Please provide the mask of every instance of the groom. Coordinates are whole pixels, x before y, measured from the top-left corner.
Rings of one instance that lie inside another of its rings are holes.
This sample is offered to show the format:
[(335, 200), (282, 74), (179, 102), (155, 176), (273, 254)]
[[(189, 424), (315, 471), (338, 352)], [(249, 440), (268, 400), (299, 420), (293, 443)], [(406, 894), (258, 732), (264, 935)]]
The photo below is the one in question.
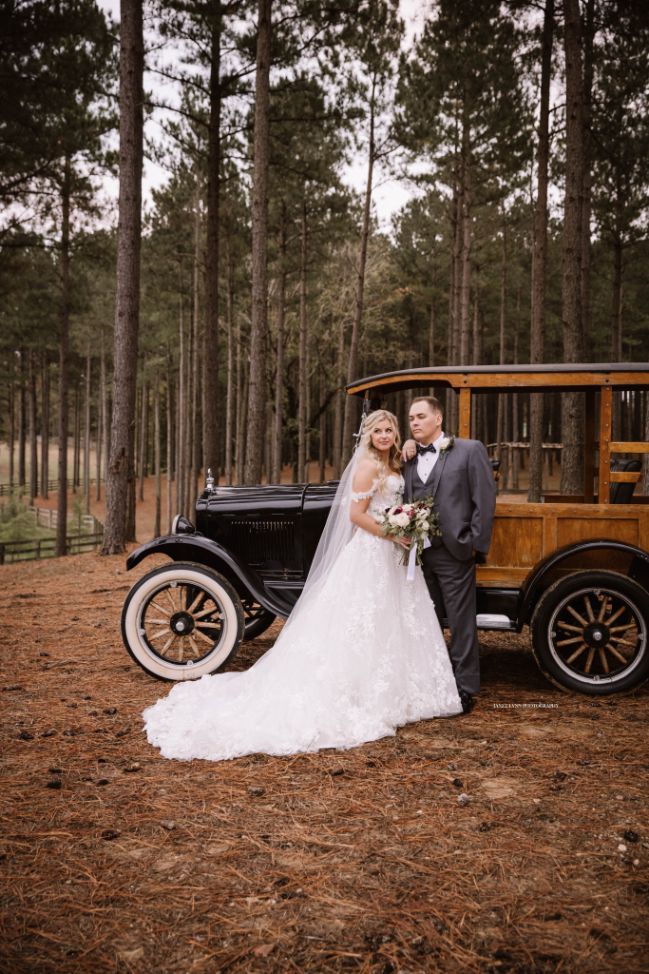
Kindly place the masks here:
[(493, 472), (485, 446), (477, 440), (446, 437), (442, 429), (443, 415), (440, 402), (435, 397), (421, 397), (412, 402), (409, 414), (410, 429), (417, 444), (417, 452), (406, 464), (404, 472), (405, 485), (404, 500), (409, 501), (432, 496), (439, 519), (441, 538), (431, 538), (432, 545), (422, 553), (423, 573), (441, 624), (445, 614), (451, 633), (449, 652), (464, 714), (473, 707), (473, 697), (480, 689), (479, 653), (476, 620), (476, 557), (482, 560), (488, 551), (491, 538), (496, 496)]

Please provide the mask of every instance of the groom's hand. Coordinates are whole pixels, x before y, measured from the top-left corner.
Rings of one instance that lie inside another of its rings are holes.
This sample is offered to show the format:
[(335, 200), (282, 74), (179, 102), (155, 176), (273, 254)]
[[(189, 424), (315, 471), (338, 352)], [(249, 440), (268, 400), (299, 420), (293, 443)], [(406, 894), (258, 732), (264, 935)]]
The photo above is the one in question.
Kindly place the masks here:
[(406, 462), (414, 458), (416, 454), (416, 449), (417, 445), (415, 439), (409, 439), (404, 442), (402, 449), (402, 452), (401, 456), (402, 462)]

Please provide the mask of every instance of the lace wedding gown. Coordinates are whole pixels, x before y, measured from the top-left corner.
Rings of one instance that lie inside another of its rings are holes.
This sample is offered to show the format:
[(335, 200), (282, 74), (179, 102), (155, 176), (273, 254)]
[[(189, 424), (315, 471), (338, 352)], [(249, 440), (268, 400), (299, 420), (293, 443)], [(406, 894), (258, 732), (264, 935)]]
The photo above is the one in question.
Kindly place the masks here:
[[(461, 707), (446, 646), (420, 567), (413, 582), (406, 581), (406, 567), (401, 564), (401, 548), (358, 527), (332, 567), (319, 591), (307, 595), (299, 613), (284, 628), (273, 647), (247, 671), (218, 674), (180, 683), (143, 713), (148, 739), (166, 758), (222, 760), (257, 752), (283, 755), (329, 748), (349, 748), (393, 734), (400, 725), (416, 720), (458, 714)], [(404, 479), (390, 474), (382, 484), (374, 482), (368, 512), (375, 516), (400, 499)]]

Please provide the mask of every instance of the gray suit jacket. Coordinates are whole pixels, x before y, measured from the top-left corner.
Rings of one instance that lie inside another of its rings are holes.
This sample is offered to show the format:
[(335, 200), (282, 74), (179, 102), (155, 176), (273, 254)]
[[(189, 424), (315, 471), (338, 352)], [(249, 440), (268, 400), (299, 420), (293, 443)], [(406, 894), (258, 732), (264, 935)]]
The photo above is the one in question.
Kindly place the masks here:
[(473, 549), (483, 554), (487, 553), (491, 540), (496, 499), (496, 490), (493, 472), (486, 449), (480, 441), (455, 437), (453, 447), (440, 455), (424, 488), (416, 491), (412, 476), (416, 473), (417, 457), (405, 464), (404, 473), (405, 486), (404, 499), (409, 502), (419, 496), (430, 496), (435, 494), (435, 509), (439, 514), (442, 542), (451, 555), (460, 560), (470, 559)]

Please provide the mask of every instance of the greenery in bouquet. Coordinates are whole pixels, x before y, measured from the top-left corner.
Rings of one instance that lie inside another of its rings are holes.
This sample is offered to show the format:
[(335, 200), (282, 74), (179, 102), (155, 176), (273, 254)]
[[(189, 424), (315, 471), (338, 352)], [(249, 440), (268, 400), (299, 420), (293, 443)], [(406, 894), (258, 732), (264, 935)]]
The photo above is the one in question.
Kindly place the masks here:
[(433, 509), (433, 498), (425, 497), (409, 503), (400, 503), (386, 510), (382, 526), (383, 533), (388, 537), (406, 538), (411, 542), (410, 549), (404, 551), (403, 560), (404, 564), (408, 562), (413, 545), (416, 546), (416, 563), (421, 566), (421, 555), (424, 549), (426, 541), (432, 537), (441, 536), (439, 516)]

